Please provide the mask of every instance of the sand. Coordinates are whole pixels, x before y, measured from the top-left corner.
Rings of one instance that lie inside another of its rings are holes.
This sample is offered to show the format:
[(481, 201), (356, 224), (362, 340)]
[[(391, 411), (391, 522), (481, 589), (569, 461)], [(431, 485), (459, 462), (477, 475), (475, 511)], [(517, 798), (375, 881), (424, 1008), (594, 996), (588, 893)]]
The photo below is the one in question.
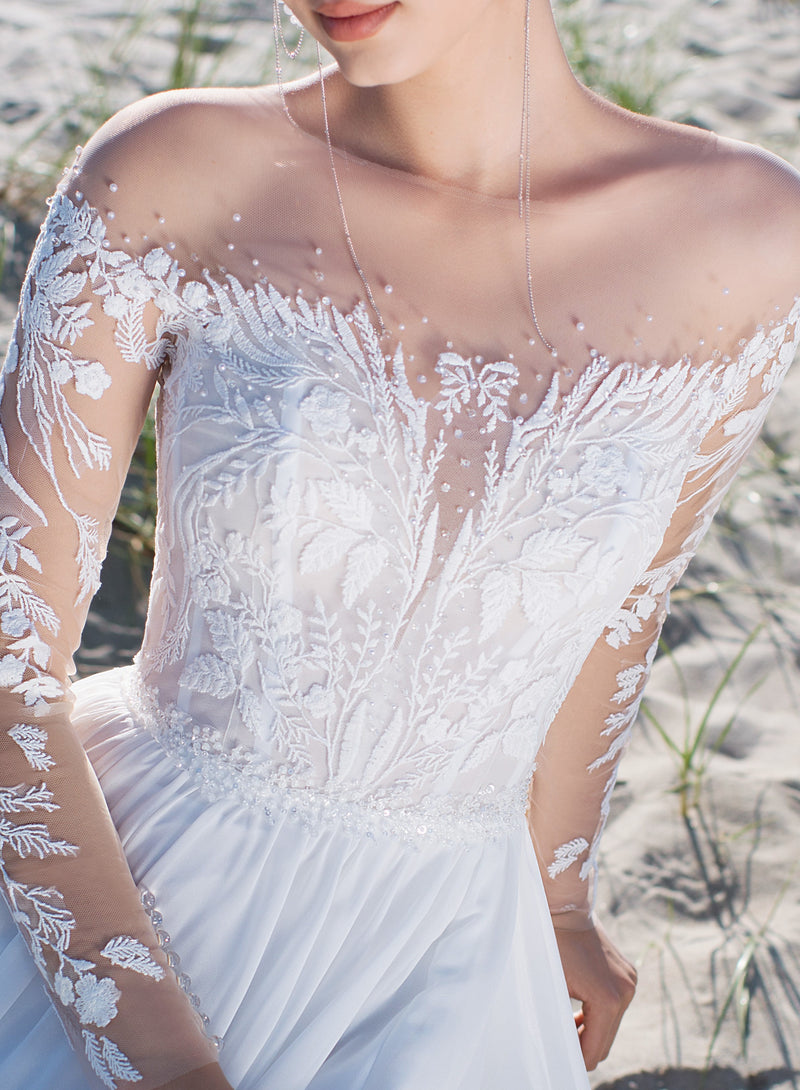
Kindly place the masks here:
[[(756, 625), (763, 626), (721, 695), (708, 723), (705, 773), (687, 820), (681, 816), (677, 761), (650, 721), (641, 717), (622, 770), (604, 843), (598, 908), (608, 930), (639, 967), (640, 987), (610, 1057), (592, 1077), (597, 1090), (734, 1090), (800, 1087), (800, 669), (800, 534), (800, 445), (794, 428), (800, 406), (800, 371), (791, 373), (758, 444), (675, 598), (664, 639), (673, 652), (658, 658), (648, 692), (648, 708), (677, 742), (683, 738), (685, 716), (695, 730), (725, 670)], [(0, 12), (0, 224), (5, 245), (0, 295), (0, 347), (8, 340), (19, 278), (55, 163), (68, 161), (74, 143), (111, 109), (165, 85), (175, 60), (175, 16), (166, 0), (4, 0)], [(561, 10), (565, 24), (580, 15), (588, 29), (588, 55), (640, 94), (654, 92), (657, 113), (770, 147), (800, 168), (800, 4), (742, 0), (694, 3), (576, 0)], [(196, 80), (262, 81), (271, 67), (271, 28), (257, 17), (267, 0), (218, 0), (219, 22), (199, 28), (206, 37)], [(142, 621), (142, 603), (119, 603), (128, 561), (116, 555), (90, 619), (83, 670), (126, 660), (137, 645)], [(681, 676), (690, 696), (681, 697)]]

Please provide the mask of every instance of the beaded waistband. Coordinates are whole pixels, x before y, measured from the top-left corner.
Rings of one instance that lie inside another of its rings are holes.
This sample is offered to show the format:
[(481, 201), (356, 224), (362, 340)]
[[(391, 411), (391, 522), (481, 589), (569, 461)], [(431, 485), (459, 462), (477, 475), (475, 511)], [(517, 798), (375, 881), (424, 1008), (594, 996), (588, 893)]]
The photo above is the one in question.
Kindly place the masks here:
[(262, 755), (239, 747), (232, 753), (223, 749), (219, 732), (196, 721), (174, 704), (163, 706), (158, 703), (157, 690), (145, 683), (135, 666), (124, 671), (123, 695), (135, 720), (153, 736), (177, 767), (193, 776), (208, 800), (237, 798), (244, 807), (261, 810), (268, 821), (275, 822), (287, 817), (313, 832), (335, 827), (372, 838), (387, 836), (421, 846), (425, 844), (458, 845), (502, 839), (517, 831), (523, 823), (527, 800), (526, 785), (501, 788), (487, 785), (477, 792), (466, 795), (427, 796), (412, 805), (403, 805), (386, 793), (347, 795), (340, 789), (294, 786)]

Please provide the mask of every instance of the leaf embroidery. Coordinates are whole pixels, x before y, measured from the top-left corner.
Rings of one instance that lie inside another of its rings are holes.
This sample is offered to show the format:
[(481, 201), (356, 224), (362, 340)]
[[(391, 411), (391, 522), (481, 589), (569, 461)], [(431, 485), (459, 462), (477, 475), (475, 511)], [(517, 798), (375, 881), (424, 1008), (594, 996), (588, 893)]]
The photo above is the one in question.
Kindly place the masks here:
[(100, 952), (114, 965), (124, 968), (128, 968), (142, 975), (150, 977), (156, 980), (161, 980), (164, 976), (164, 970), (152, 958), (147, 948), (137, 940), (128, 936), (120, 936), (109, 941)]

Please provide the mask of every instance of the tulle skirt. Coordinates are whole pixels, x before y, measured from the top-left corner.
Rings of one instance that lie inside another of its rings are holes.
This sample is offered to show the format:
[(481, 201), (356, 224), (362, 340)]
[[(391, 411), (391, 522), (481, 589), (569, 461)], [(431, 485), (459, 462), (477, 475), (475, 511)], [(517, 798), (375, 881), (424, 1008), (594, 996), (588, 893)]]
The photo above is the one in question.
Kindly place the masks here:
[[(415, 847), (385, 838), (370, 839), (336, 827), (312, 832), (292, 813), (269, 819), (230, 800), (208, 802), (188, 774), (179, 770), (151, 736), (134, 721), (121, 696), (120, 670), (77, 683), (75, 722), (98, 775), (137, 883), (152, 892), (189, 991), (197, 996), (211, 1033), (223, 1041), (219, 1062), (236, 1090), (548, 1090), (586, 1090), (588, 1084), (535, 858), (523, 823), (516, 834), (480, 845)], [(91, 1081), (83, 1064), (72, 1051), (4, 904), (0, 901), (0, 1086), (5, 1090), (85, 1090)]]

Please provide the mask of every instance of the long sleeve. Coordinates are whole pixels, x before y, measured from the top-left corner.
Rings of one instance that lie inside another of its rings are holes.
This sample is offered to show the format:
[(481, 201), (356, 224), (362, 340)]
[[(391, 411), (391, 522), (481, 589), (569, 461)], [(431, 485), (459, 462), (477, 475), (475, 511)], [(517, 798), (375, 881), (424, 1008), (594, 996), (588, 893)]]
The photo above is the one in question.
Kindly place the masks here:
[(97, 780), (70, 723), (69, 673), (91, 596), (99, 584), (99, 570), (124, 477), (156, 381), (165, 319), (161, 294), (178, 280), (177, 264), (161, 249), (142, 259), (104, 247), (101, 221), (80, 201), (59, 192), (40, 235), (23, 290), (16, 332), (5, 366), (0, 443), (0, 564), (0, 717), (0, 885), (71, 1040), (97, 1078), (96, 1085), (154, 1087), (216, 1061), (216, 1051), (169, 968), (133, 880)]
[(790, 322), (762, 330), (737, 360), (720, 360), (712, 388), (712, 403), (704, 418), (698, 407), (697, 448), (692, 455), (661, 547), (587, 657), (578, 677), (550, 727), (539, 757), (531, 786), (528, 821), (555, 926), (576, 929), (590, 927), (596, 892), (597, 858), (620, 762), (636, 718), (668, 609), (669, 593), (693, 556), (741, 462), (754, 442), (772, 399), (795, 354), (800, 326), (796, 302)]

